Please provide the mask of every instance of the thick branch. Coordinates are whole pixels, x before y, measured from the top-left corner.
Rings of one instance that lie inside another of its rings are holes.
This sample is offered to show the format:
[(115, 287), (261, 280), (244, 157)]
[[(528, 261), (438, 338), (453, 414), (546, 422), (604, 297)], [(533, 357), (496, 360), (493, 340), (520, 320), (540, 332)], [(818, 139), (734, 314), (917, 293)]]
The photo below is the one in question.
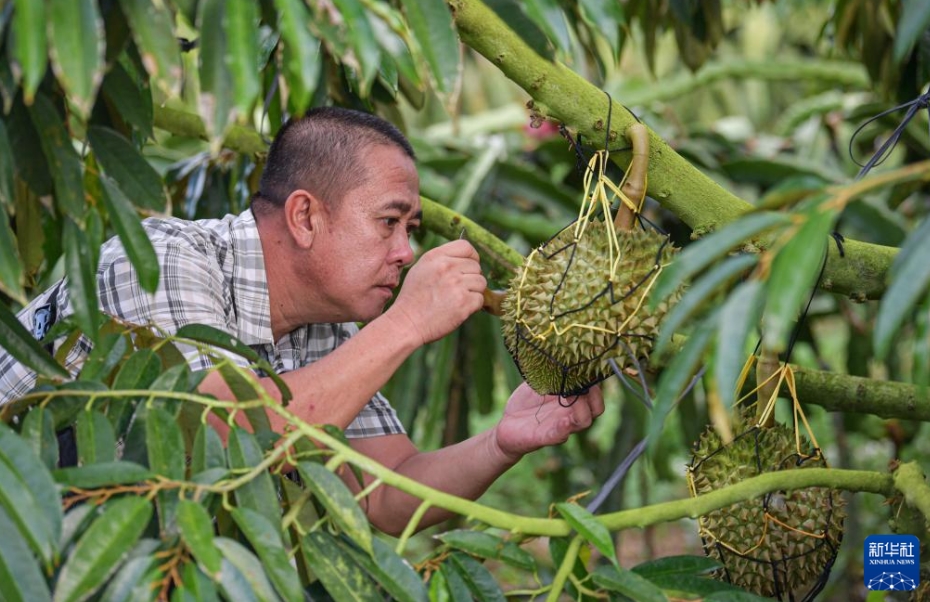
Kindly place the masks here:
[(893, 480), (895, 488), (903, 494), (907, 503), (919, 510), (930, 525), (930, 490), (923, 472), (917, 462), (909, 462), (899, 466), (893, 473)]
[[(531, 107), (542, 116), (551, 117), (573, 128), (586, 139), (598, 144), (605, 140), (605, 125), (608, 115), (608, 103), (606, 94), (561, 63), (553, 63), (537, 54), (491, 10), (479, 0), (448, 0), (463, 41), (492, 62), (508, 77), (532, 96)], [(698, 236), (734, 219), (753, 206), (719, 186), (670, 148), (659, 136), (650, 131), (650, 160), (648, 193), (690, 226)], [(825, 273), (832, 291), (860, 298), (865, 290), (867, 298), (877, 298), (885, 288), (885, 278), (894, 251), (850, 240), (844, 260), (831, 253)], [(609, 140), (614, 144), (623, 139), (618, 135), (635, 122), (635, 117), (617, 102), (611, 112)], [(624, 166), (629, 160), (629, 153), (613, 152), (612, 157)], [(860, 272), (861, 265), (871, 268)]]
[(808, 403), (820, 406), (827, 410), (857, 413), (869, 413), (885, 418), (898, 418), (907, 420), (930, 421), (930, 399), (921, 395), (921, 388), (912, 384), (893, 381), (884, 381), (823, 371), (793, 367), (799, 400), (803, 403)]

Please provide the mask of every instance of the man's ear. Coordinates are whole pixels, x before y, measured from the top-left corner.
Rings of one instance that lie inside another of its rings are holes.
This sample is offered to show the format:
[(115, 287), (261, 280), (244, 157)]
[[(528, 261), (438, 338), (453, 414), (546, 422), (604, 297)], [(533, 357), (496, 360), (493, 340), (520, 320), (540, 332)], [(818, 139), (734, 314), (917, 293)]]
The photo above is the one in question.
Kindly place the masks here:
[(295, 245), (299, 248), (307, 249), (311, 247), (315, 238), (322, 228), (325, 209), (321, 201), (309, 192), (299, 189), (291, 193), (286, 200), (284, 206), (284, 216), (288, 230)]

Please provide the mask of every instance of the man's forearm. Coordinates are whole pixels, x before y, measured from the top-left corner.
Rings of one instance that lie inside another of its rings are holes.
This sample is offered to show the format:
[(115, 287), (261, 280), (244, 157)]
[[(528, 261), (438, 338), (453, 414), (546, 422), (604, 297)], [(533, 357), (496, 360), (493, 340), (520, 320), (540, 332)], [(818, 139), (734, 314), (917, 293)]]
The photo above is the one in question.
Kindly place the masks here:
[[(393, 469), (421, 483), (456, 496), (471, 499), (479, 498), (497, 478), (519, 461), (519, 457), (508, 456), (502, 452), (496, 442), (495, 431), (491, 429), (457, 444), (430, 452), (414, 453)], [(422, 501), (392, 487), (384, 486), (374, 491), (368, 501), (368, 515), (373, 524), (386, 533), (397, 535), (402, 531)], [(439, 508), (432, 508), (424, 516), (416, 528), (421, 529), (449, 518), (452, 514)]]
[[(281, 377), (294, 395), (287, 408), (306, 422), (312, 424), (332, 424), (344, 429), (350, 424), (365, 405), (416, 348), (418, 343), (390, 314), (384, 314), (325, 357), (300, 369), (285, 373)], [(200, 392), (214, 395), (218, 398), (231, 400), (235, 398), (219, 373), (213, 372), (201, 385)], [(266, 377), (258, 380), (271, 397), (280, 400), (281, 394), (273, 380)], [(275, 413), (269, 412), (272, 429), (279, 433), (283, 432), (287, 422)], [(220, 421), (216, 419), (213, 423), (225, 441), (228, 428)]]

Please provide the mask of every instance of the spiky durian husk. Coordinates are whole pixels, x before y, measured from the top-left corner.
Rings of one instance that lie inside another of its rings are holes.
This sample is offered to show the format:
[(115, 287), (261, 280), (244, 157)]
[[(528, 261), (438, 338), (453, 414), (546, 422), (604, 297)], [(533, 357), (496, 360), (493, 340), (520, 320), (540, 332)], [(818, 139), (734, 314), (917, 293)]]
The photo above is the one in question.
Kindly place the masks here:
[(537, 253), (528, 257), (521, 272), (513, 280), (503, 306), (503, 330), (505, 343), (528, 384), (540, 394), (574, 394), (611, 375), (610, 358), (622, 368), (632, 363), (621, 338), (636, 359), (647, 359), (661, 319), (669, 308), (667, 301), (651, 311), (646, 296), (658, 265), (666, 263), (675, 250), (666, 237), (654, 231), (638, 229), (619, 232), (619, 263), (612, 279), (607, 224), (597, 220), (589, 224), (578, 241), (574, 244), (574, 226), (568, 227), (538, 249)]
[[(832, 566), (842, 539), (844, 515), (841, 492), (823, 487), (811, 487), (805, 489), (775, 492), (711, 512), (699, 518), (705, 552), (725, 565), (717, 577), (763, 596), (777, 596), (781, 599), (805, 600), (820, 589)], [(827, 466), (823, 455), (810, 449), (811, 456), (799, 456), (794, 433), (783, 424), (769, 428), (750, 428), (726, 446), (712, 428), (706, 431), (695, 445), (694, 457), (689, 472), (695, 494), (706, 493), (766, 472)], [(801, 450), (808, 450), (811, 444), (801, 436)]]

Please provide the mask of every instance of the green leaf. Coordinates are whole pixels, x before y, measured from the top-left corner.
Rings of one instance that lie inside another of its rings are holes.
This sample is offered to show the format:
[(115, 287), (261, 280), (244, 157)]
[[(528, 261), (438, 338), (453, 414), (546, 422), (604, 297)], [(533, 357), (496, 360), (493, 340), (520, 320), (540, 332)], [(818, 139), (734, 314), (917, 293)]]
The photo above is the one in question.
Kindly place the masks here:
[(536, 562), (532, 555), (512, 542), (506, 540), (486, 532), (460, 529), (440, 534), (437, 538), (452, 547), (482, 558), (498, 560), (526, 570), (536, 570)]
[(65, 551), (71, 546), (76, 535), (83, 532), (87, 524), (94, 518), (100, 514), (102, 510), (99, 506), (88, 504), (78, 504), (67, 512), (64, 516), (62, 523), (62, 530), (58, 546), (60, 550)]
[(163, 4), (154, 0), (120, 0), (120, 5), (128, 21), (132, 35), (141, 56), (143, 65), (152, 78), (169, 97), (176, 95), (181, 75), (179, 47), (172, 24), (173, 16), (170, 10), (166, 10)]
[(447, 95), (452, 93), (462, 68), (460, 60), (459, 39), (453, 24), (451, 13), (445, 3), (428, 0), (402, 0), (403, 9), (420, 50), (429, 68), (430, 78), (434, 87), (439, 93)]
[(683, 595), (703, 597), (719, 592), (741, 592), (742, 590), (728, 583), (712, 578), (680, 573), (678, 574), (659, 574), (649, 578), (657, 586), (666, 591), (675, 592)]
[(297, 573), (284, 546), (284, 542), (282, 538), (280, 523), (271, 523), (264, 516), (247, 508), (236, 508), (230, 513), (237, 525), (257, 554), (275, 588), (284, 600), (299, 600), (303, 598), (303, 590)]
[(650, 453), (656, 449), (666, 417), (675, 406), (680, 396), (695, 373), (716, 326), (719, 313), (719, 309), (705, 318), (698, 326), (680, 351), (671, 360), (663, 371), (660, 377), (656, 394), (654, 407), (649, 417), (647, 432)]
[(88, 241), (86, 235), (72, 219), (65, 217), (63, 221), (63, 238), (65, 254), (65, 265), (68, 276), (68, 288), (69, 296), (74, 313), (74, 320), (86, 335), (92, 339), (96, 339), (99, 314), (97, 307), (97, 300), (95, 268)]
[(451, 602), (472, 602), (474, 599), (462, 574), (449, 564), (442, 564), (438, 573), (442, 578), (440, 584), (444, 583), (448, 595)]
[[(133, 205), (150, 211), (163, 212), (166, 208), (166, 195), (161, 177), (131, 142), (114, 130), (99, 126), (91, 126), (86, 133), (95, 155), (103, 170), (112, 180), (102, 179), (105, 191), (110, 195), (108, 212), (111, 205), (118, 207), (120, 222), (113, 225), (128, 229), (127, 221), (131, 219), (139, 221)], [(137, 236), (129, 239), (135, 241)], [(119, 192), (113, 193), (117, 187)]]
[(600, 566), (593, 573), (593, 582), (603, 588), (618, 592), (629, 598), (638, 602), (667, 602), (668, 599), (661, 589), (645, 578), (634, 572), (615, 566)]
[(684, 249), (669, 265), (664, 267), (650, 296), (650, 305), (655, 307), (687, 281), (715, 261), (748, 239), (754, 237), (771, 228), (788, 224), (790, 220), (786, 215), (778, 213), (754, 213), (741, 218), (729, 224), (720, 230), (708, 235)]
[(763, 289), (762, 283), (756, 280), (749, 280), (735, 287), (721, 307), (721, 314), (727, 318), (719, 321), (715, 362), (714, 367), (717, 387), (723, 407), (731, 407), (736, 399), (736, 384), (743, 366), (747, 358), (746, 339), (759, 321)]
[(30, 116), (40, 140), (43, 153), (46, 159), (54, 190), (56, 207), (63, 213), (77, 222), (82, 222), (85, 214), (85, 206), (82, 167), (82, 163), (75, 150), (69, 133), (62, 118), (51, 101), (43, 94), (38, 94), (29, 112)]
[(112, 390), (133, 390), (148, 389), (158, 379), (162, 369), (161, 362), (157, 354), (152, 349), (144, 348), (135, 352), (121, 365), (112, 385)]
[(32, 553), (16, 526), (4, 510), (0, 506), (0, 565), (0, 583), (4, 583), (2, 597), (5, 602), (42, 602), (51, 600), (51, 595), (43, 574)]
[(121, 118), (141, 133), (145, 139), (151, 138), (153, 130), (153, 110), (150, 90), (146, 82), (142, 81), (137, 82), (127, 71), (121, 63), (117, 62), (104, 77), (101, 91), (106, 100), (112, 104)]
[(897, 63), (902, 63), (914, 46), (930, 25), (930, 4), (922, 0), (901, 0), (902, 9), (900, 18), (897, 23), (897, 28), (894, 37), (893, 53), (894, 59)]
[(111, 222), (118, 235), (131, 262), (137, 273), (139, 282), (143, 290), (154, 293), (158, 286), (160, 270), (158, 259), (151, 241), (142, 226), (135, 209), (117, 184), (109, 177), (102, 175), (100, 179), (102, 186), (102, 198)]
[(574, 529), (587, 541), (593, 545), (605, 558), (616, 564), (617, 560), (613, 540), (610, 533), (604, 525), (595, 518), (595, 516), (577, 504), (565, 502), (556, 503), (556, 509), (570, 525)]
[[(89, 354), (81, 369), (80, 377), (81, 381), (98, 381), (107, 378), (110, 373), (122, 360), (129, 347), (125, 337), (120, 334), (109, 332), (101, 336)], [(105, 385), (101, 387), (102, 391), (106, 389)]]
[(213, 582), (205, 575), (192, 563), (184, 564), (182, 572), (182, 583), (180, 587), (176, 589), (172, 596), (171, 602), (219, 602), (219, 597)]
[(82, 466), (100, 463), (111, 463), (115, 461), (116, 449), (116, 439), (112, 425), (105, 415), (98, 411), (90, 410), (79, 413), (75, 429), (78, 454), (78, 463)]
[(152, 506), (148, 500), (142, 497), (129, 496), (107, 502), (103, 513), (94, 521), (81, 537), (62, 568), (56, 586), (54, 598), (55, 602), (75, 602), (87, 599), (120, 567), (126, 556), (147, 526), (152, 514)]
[(238, 112), (247, 117), (260, 92), (258, 56), (258, 42), (257, 35), (259, 23), (257, 5), (253, 0), (228, 0), (226, 4), (225, 34), (229, 52), (227, 59), (233, 82), (233, 93)]
[(300, 546), (306, 563), (335, 600), (342, 602), (351, 601), (365, 601), (381, 599), (373, 583), (362, 569), (335, 542), (332, 536), (322, 531), (313, 531), (302, 537)]
[(430, 598), (422, 579), (404, 559), (395, 553), (392, 547), (379, 538), (373, 538), (372, 545), (374, 554), (370, 556), (357, 548), (349, 544), (343, 539), (337, 539), (336, 543), (357, 563), (367, 571), (374, 581), (384, 588), (391, 599), (401, 602), (427, 602)]
[[(12, 298), (25, 304), (26, 298), (23, 290), (24, 278), (22, 261), (18, 251), (16, 237), (11, 228), (9, 219), (6, 212), (0, 206), (0, 289)], [(4, 159), (0, 157), (0, 171), (3, 167)], [(2, 145), (2, 139), (4, 132), (0, 130), (0, 145)], [(7, 152), (0, 147), (0, 153)], [(0, 199), (4, 193), (0, 189)], [(0, 179), (4, 174), (0, 173)], [(2, 182), (0, 182), (0, 188), (2, 188)]]
[(703, 598), (703, 602), (766, 602), (772, 600), (772, 598), (762, 597), (746, 591), (717, 591)]
[(26, 329), (5, 304), (0, 304), (0, 338), (3, 342), (3, 349), (9, 353), (15, 359), (34, 371), (39, 375), (49, 378), (67, 378), (70, 374), (53, 359)]
[(61, 468), (53, 471), (54, 479), (63, 486), (91, 489), (114, 485), (129, 484), (146, 481), (154, 478), (155, 474), (147, 468), (134, 462), (122, 460), (120, 461), (99, 463), (86, 466)]
[(250, 583), (243, 572), (239, 570), (236, 565), (224, 557), (222, 564), (222, 568), (221, 575), (217, 583), (225, 599), (231, 602), (258, 602), (259, 600)]
[(48, 6), (50, 13), (48, 28), (52, 67), (56, 77), (83, 121), (89, 117), (99, 87), (103, 78), (104, 64), (105, 39), (103, 22), (99, 13), (96, 0), (50, 0)]
[[(540, 56), (550, 60), (554, 59), (554, 52), (547, 36), (534, 20), (527, 16), (522, 5), (514, 0), (488, 0), (486, 3), (509, 28), (521, 38), (524, 43)], [(613, 23), (613, 27), (616, 31), (617, 26)]]
[(13, 0), (14, 12), (11, 32), (14, 37), (14, 42), (12, 46), (12, 58), (18, 66), (18, 70), (22, 75), (22, 85), (26, 104), (32, 104), (35, 93), (46, 72), (48, 58), (46, 44), (46, 26), (47, 20), (45, 8), (45, 2), (38, 2), (34, 0)]
[(219, 143), (227, 130), (233, 111), (233, 81), (226, 58), (229, 51), (229, 43), (223, 25), (226, 18), (227, 5), (225, 0), (205, 0), (200, 3), (200, 59), (199, 72), (201, 85), (198, 111), (203, 121), (214, 152), (219, 151)]
[(205, 422), (201, 424), (195, 436), (191, 456), (191, 474), (197, 474), (212, 468), (226, 468), (226, 456), (223, 444), (219, 435), (212, 426)]
[(58, 489), (49, 472), (27, 442), (4, 424), (0, 422), (0, 506), (6, 508), (9, 518), (19, 526), (20, 530), (33, 549), (49, 565), (57, 553), (57, 543), (61, 532), (62, 514)]
[(54, 470), (57, 466), (59, 458), (59, 447), (52, 412), (42, 405), (34, 407), (26, 414), (21, 431), (21, 437), (28, 442), (36, 455), (49, 471)]
[(320, 464), (301, 460), (297, 465), (298, 471), (304, 484), (324, 507), (332, 521), (341, 529), (367, 553), (372, 555), (372, 536), (369, 522), (348, 488), (342, 480), (332, 472)]
[(275, 0), (275, 5), (280, 16), (280, 29), (283, 40), (282, 59), (285, 80), (288, 85), (288, 105), (293, 114), (300, 114), (309, 106), (321, 71), (322, 61), (320, 41), (313, 36), (306, 25), (312, 20), (308, 10), (302, 0)]
[(359, 93), (362, 98), (367, 97), (378, 71), (380, 60), (380, 52), (375, 35), (368, 20), (365, 8), (359, 0), (332, 0), (345, 23), (346, 34), (351, 44), (353, 57), (359, 74)]
[(559, 50), (568, 51), (572, 45), (564, 13), (556, 0), (525, 0), (524, 7), (527, 15), (544, 31), (548, 38)]
[(15, 205), (14, 178), (14, 166), (13, 154), (6, 125), (4, 121), (0, 119), (0, 205), (5, 209), (7, 213), (13, 213)]
[[(256, 511), (273, 524), (280, 522), (280, 506), (271, 476), (267, 471), (262, 471), (255, 478), (240, 486), (235, 491), (235, 497), (238, 506)], [(228, 460), (230, 469), (251, 469), (260, 463), (263, 459), (261, 450), (255, 437), (237, 426), (230, 430), (228, 438)]]
[(219, 574), (221, 570), (222, 556), (214, 544), (213, 521), (206, 509), (198, 502), (181, 499), (178, 504), (176, 518), (182, 539), (201, 568), (215, 580), (219, 578)]
[(765, 347), (773, 351), (784, 351), (787, 347), (789, 333), (808, 299), (822, 269), (827, 251), (826, 245), (834, 243), (829, 237), (836, 214), (834, 210), (822, 211), (816, 208), (809, 215), (807, 220), (777, 253), (773, 261), (766, 287), (766, 304), (762, 319)]
[[(156, 558), (152, 553), (132, 558), (126, 561), (109, 582), (101, 597), (99, 602), (136, 602), (137, 598), (133, 597), (134, 589), (145, 582), (145, 578), (150, 569), (156, 566)], [(149, 593), (155, 595), (154, 590)]]
[(912, 314), (913, 310), (930, 286), (930, 272), (927, 268), (927, 259), (930, 255), (930, 219), (925, 218), (922, 224), (909, 235), (893, 263), (890, 271), (891, 280), (878, 308), (873, 337), (874, 352), (879, 359), (885, 359), (893, 345), (894, 337), (907, 317)]
[(176, 337), (184, 339), (189, 339), (211, 345), (234, 353), (247, 359), (252, 362), (259, 361), (259, 356), (255, 351), (231, 335), (221, 330), (211, 326), (200, 324), (187, 324), (176, 331)]
[(463, 579), (476, 600), (480, 602), (504, 602), (506, 599), (500, 587), (494, 577), (485, 566), (470, 556), (460, 553), (454, 553), (449, 558), (449, 563)]
[(231, 563), (241, 573), (260, 602), (275, 602), (281, 599), (275, 593), (260, 561), (246, 548), (235, 540), (224, 537), (216, 537), (213, 542), (222, 553), (225, 559)]
[[(146, 419), (146, 439), (148, 463), (151, 470), (161, 477), (175, 481), (184, 480), (186, 458), (183, 436), (174, 416), (164, 409), (154, 406), (149, 409)], [(175, 522), (177, 504), (179, 500), (176, 490), (160, 491), (156, 496), (159, 522), (162, 532), (170, 531)]]
[(758, 256), (754, 254), (743, 254), (728, 258), (713, 268), (686, 290), (680, 299), (665, 316), (660, 325), (660, 332), (655, 344), (654, 353), (661, 355), (665, 352), (674, 334), (680, 330), (700, 310), (707, 307), (710, 301), (710, 297), (716, 293), (722, 288), (729, 286), (730, 281), (758, 263)]
[(608, 42), (615, 57), (620, 53), (620, 24), (625, 22), (622, 5), (614, 2), (602, 2), (598, 0), (581, 0), (580, 5), (582, 19), (594, 30), (599, 32)]

